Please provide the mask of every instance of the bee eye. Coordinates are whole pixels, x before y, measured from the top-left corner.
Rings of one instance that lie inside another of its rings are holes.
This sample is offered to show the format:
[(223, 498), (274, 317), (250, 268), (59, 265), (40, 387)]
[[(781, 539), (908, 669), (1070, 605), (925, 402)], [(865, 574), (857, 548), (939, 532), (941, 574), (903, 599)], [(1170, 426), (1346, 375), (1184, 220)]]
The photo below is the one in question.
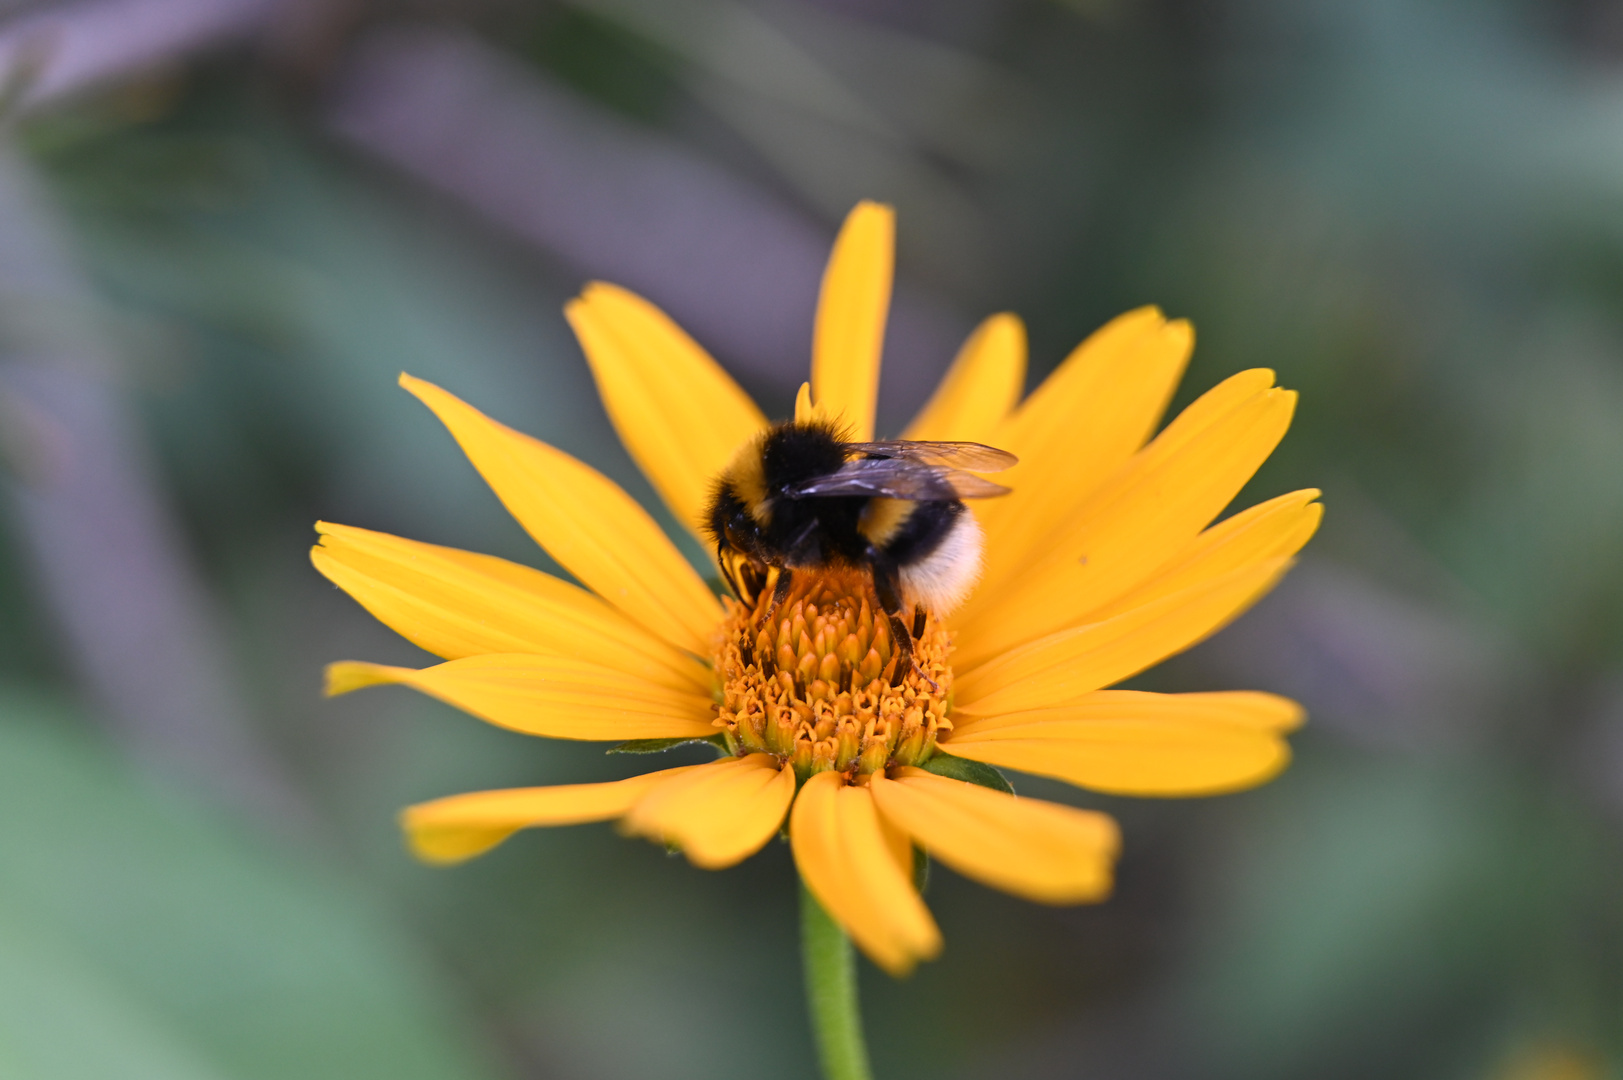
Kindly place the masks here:
[(736, 547), (747, 548), (756, 531), (747, 514), (738, 513), (731, 516), (725, 526), (725, 534), (727, 542), (732, 546)]

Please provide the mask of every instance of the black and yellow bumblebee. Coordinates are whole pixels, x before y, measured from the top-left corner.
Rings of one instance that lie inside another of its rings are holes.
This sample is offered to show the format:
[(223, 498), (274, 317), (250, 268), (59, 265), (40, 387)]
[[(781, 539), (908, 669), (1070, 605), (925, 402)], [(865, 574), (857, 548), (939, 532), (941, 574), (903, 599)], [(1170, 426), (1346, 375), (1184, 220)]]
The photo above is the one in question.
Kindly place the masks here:
[[(863, 569), (869, 574), (878, 608), (887, 615), (902, 658), (895, 675), (899, 681), (911, 664), (913, 639), (924, 631), (926, 614), (944, 615), (963, 600), (980, 575), (982, 534), (962, 500), (1006, 495), (1010, 489), (966, 471), (997, 472), (1016, 464), (1015, 455), (977, 443), (924, 441), (850, 442), (837, 424), (821, 420), (795, 420), (774, 425), (745, 445), (714, 483), (706, 521), (726, 581), (741, 601), (754, 605), (776, 570), (770, 614), (789, 597), (795, 571), (829, 567)], [(908, 606), (914, 608), (911, 628), (902, 616)]]

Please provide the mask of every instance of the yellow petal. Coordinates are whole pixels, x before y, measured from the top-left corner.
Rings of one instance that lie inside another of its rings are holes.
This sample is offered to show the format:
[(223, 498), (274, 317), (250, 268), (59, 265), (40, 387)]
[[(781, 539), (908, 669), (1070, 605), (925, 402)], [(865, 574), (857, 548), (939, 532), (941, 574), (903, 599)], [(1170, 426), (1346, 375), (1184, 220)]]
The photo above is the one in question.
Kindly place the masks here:
[[(1235, 373), (1207, 391), (1185, 408), (1159, 433), (1134, 467), (1142, 470), (1150, 467), (1157, 461), (1175, 452), (1223, 416), (1256, 396), (1274, 387), (1276, 376), (1272, 369), (1256, 368)], [(1124, 471), (1114, 476), (1107, 488), (1129, 486), (1136, 481), (1134, 472)]]
[(893, 780), (876, 773), (871, 782), (873, 797), (882, 815), (914, 838), (931, 855), (958, 872), (996, 888), (1042, 903), (1067, 904), (1099, 900), (1111, 891), (1113, 865), (1121, 844), (1117, 824), (1108, 816), (1048, 802), (1021, 798), (913, 768), (902, 768)]
[(495, 557), (422, 543), (378, 532), (322, 522), (316, 526), (323, 539), (310, 553), (316, 568), (365, 607), (375, 617), (427, 651), (451, 660), (486, 653), (536, 652), (567, 656), (624, 670), (659, 685), (707, 693), (712, 681), (708, 670), (695, 659), (649, 633), (591, 593), (545, 573)]
[(816, 419), (818, 415), (811, 394), (811, 386), (809, 382), (802, 382), (797, 393), (794, 410), (794, 419), (796, 423), (807, 423)]
[(840, 774), (825, 772), (813, 776), (802, 786), (791, 813), (791, 843), (796, 865), (809, 890), (871, 960), (894, 975), (904, 975), (920, 960), (935, 956), (941, 948), (941, 936), (930, 914), (890, 849), (868, 788), (848, 786)]
[(1315, 533), (1323, 515), (1323, 505), (1313, 501), (1321, 494), (1317, 489), (1304, 489), (1258, 504), (1202, 532), (1186, 548), (1138, 588), (1093, 613), (1092, 618), (1100, 621), (1241, 568), (1296, 554)]
[(986, 533), (987, 565), (982, 587), (996, 588), (1027, 563), (1049, 538), (1152, 434), (1181, 376), (1193, 346), (1193, 330), (1185, 320), (1168, 322), (1156, 308), (1146, 307), (1120, 316), (1089, 336), (987, 441), (1018, 456), (1021, 463), (998, 475), (998, 481), (1014, 489), (1011, 495), (975, 503)]
[(1235, 725), (1267, 734), (1285, 734), (1298, 728), (1306, 717), (1302, 706), (1289, 698), (1258, 691), (1225, 691), (1171, 694), (1121, 690), (1100, 690), (1084, 695), (1068, 706), (984, 716), (959, 717), (948, 739), (957, 741), (987, 737), (987, 733), (1010, 728), (1021, 728), (1047, 721), (1119, 718), (1123, 716), (1169, 718)]
[(1194, 644), (1220, 629), (1270, 588), (1288, 568), (1289, 560), (1277, 559), (1238, 570), (1099, 622), (1061, 631), (1017, 649), (955, 677), (955, 710), (980, 716), (1063, 705), (1133, 675)]
[(757, 754), (713, 762), (658, 787), (637, 803), (625, 819), (626, 830), (679, 847), (694, 865), (710, 870), (732, 866), (760, 849), (779, 829), (795, 793), (795, 776), (791, 764), (780, 767), (772, 755)]
[(1195, 796), (1242, 790), (1272, 778), (1289, 763), (1289, 748), (1279, 734), (1300, 722), (1301, 709), (1287, 699), (1257, 693), (1163, 694), (1107, 690), (1088, 696), (1069, 706), (1002, 715), (994, 719), (973, 721), (954, 731), (942, 748), (953, 755), (1059, 779), (1101, 792), (1140, 796)]
[(529, 734), (573, 740), (620, 740), (675, 737), (705, 738), (715, 734), (713, 702), (707, 696), (654, 684), (618, 669), (565, 657), (530, 654), (487, 654), (452, 661), (421, 670), (349, 661), (328, 666), (328, 694), (339, 694), (371, 685), (397, 684), (410, 686), (496, 725)]
[[(1040, 443), (1025, 450), (1021, 463), (997, 477), (1015, 488), (1012, 495), (977, 503), (975, 513), (987, 532), (987, 566), (979, 596), (982, 601), (998, 591), (990, 587), (1028, 574), (1053, 535), (1038, 528), (1018, 528), (1002, 518), (1020, 521), (1033, 513), (1056, 523), (1076, 523), (1138, 481), (1150, 465), (1162, 461), (1221, 416), (1274, 385), (1274, 372), (1260, 367), (1229, 376), (1188, 405), (1136, 458), (1130, 458), (1148, 432), (1134, 441), (1130, 436), (1146, 419), (1152, 427), (1183, 370), (1177, 343), (1194, 332), (1184, 323), (1165, 323), (1158, 309), (1144, 307), (1116, 318), (1092, 335), (1052, 374), (998, 435), (997, 444), (1019, 456), (1018, 443)], [(1095, 447), (1087, 461), (1079, 457), (1070, 440), (1096, 424), (1106, 431), (1111, 448)], [(1022, 509), (1027, 502), (1042, 502), (1054, 484), (1069, 494), (1049, 504), (1052, 511)], [(1128, 407), (1125, 416), (1111, 417), (1120, 406), (1099, 408), (1118, 396)], [(1152, 362), (1125, 365), (1113, 371), (1107, 361), (1134, 361), (1143, 355)], [(1087, 476), (1067, 478), (1077, 463)], [(975, 611), (974, 600), (958, 616)]]
[(1232, 499), (1283, 437), (1294, 407), (1295, 393), (1267, 389), (1248, 398), (1186, 438), (1176, 423), (1168, 428), (1170, 448), (1157, 439), (1122, 470), (1127, 477), (1115, 479), (1067, 527), (1048, 534), (1043, 551), (1017, 582), (1004, 589), (983, 589), (959, 619), (958, 662), (971, 666), (1006, 650), (1089, 619), (1090, 614), (1142, 584), (1186, 547)]
[(566, 825), (608, 820), (622, 815), (647, 793), (675, 777), (705, 766), (684, 766), (650, 773), (615, 782), (486, 791), (448, 797), (409, 807), (401, 813), (401, 823), (414, 853), (426, 862), (447, 864), (463, 861), (488, 851), (521, 828)]
[(1015, 315), (1004, 313), (987, 318), (968, 338), (937, 390), (904, 434), (905, 439), (974, 441), (991, 444), (1023, 391), (1028, 350), (1024, 325)]
[(911, 837), (881, 814), (879, 819), (882, 834), (887, 848), (899, 871), (910, 881), (916, 881), (914, 847)]
[(703, 655), (722, 613), (718, 600), (648, 514), (613, 482), (569, 455), (492, 420), (454, 396), (429, 383), (402, 374), (400, 383), (434, 411), (512, 515), (563, 567), (603, 599), (664, 640), (697, 655)]
[(836, 240), (822, 282), (814, 331), (811, 388), (818, 407), (851, 431), (854, 441), (872, 440), (882, 347), (891, 294), (894, 257), (894, 212), (889, 206), (863, 201), (850, 212)]
[(612, 285), (594, 282), (564, 308), (589, 362), (603, 403), (623, 443), (678, 519), (700, 536), (712, 481), (729, 462), (739, 447), (768, 423), (752, 400), (699, 345), (654, 305), (631, 292)]

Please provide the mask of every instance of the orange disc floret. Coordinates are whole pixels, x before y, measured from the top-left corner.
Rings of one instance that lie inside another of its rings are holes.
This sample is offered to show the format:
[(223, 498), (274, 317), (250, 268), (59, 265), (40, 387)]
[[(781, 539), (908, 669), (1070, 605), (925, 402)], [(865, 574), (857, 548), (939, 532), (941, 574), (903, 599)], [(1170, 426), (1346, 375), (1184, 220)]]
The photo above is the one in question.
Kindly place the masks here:
[(918, 765), (933, 756), (938, 738), (952, 729), (948, 714), (952, 686), (951, 635), (930, 615), (913, 642), (912, 663), (906, 663), (883, 612), (877, 608), (868, 576), (860, 570), (830, 569), (813, 573), (797, 572), (791, 594), (774, 609), (770, 587), (751, 605), (729, 601), (714, 660), (723, 693), (718, 721), (735, 753), (765, 752), (793, 765), (799, 778), (834, 770), (854, 779), (894, 765)]

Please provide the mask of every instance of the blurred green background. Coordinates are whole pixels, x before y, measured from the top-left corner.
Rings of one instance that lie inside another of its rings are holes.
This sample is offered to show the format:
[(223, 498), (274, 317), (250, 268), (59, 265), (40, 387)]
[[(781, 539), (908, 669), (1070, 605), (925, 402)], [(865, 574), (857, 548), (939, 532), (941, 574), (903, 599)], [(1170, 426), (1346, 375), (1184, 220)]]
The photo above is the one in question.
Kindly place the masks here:
[(1269, 787), (1224, 799), (1131, 803), (1016, 777), (1019, 790), (1112, 811), (1127, 837), (1117, 896), (1098, 908), (1041, 909), (937, 871), (929, 888), (948, 951), (901, 984), (864, 967), (865, 1011), (880, 1078), (1572, 1078), (1623, 1074), (1623, 9), (1602, 0), (769, 0), (418, 0), (3, 0), (0, 10), (0, 964), (0, 1075), (28, 1080), (435, 1080), (814, 1077), (799, 988), (792, 867), (780, 846), (717, 875), (596, 826), (522, 835), (485, 859), (450, 871), (420, 867), (402, 852), (393, 817), (403, 804), (466, 789), (615, 778), (641, 763), (499, 731), (402, 689), (322, 700), (319, 669), (330, 659), (426, 662), (313, 572), (305, 555), (319, 517), (547, 566), (427, 412), (393, 385), (404, 368), (594, 463), (650, 500), (610, 430), (559, 308), (590, 277), (626, 283), (669, 309), (781, 416), (805, 370), (818, 274), (838, 221), (860, 197), (896, 204), (901, 250), (880, 425), (898, 431), (977, 319), (1001, 309), (1027, 318), (1036, 379), (1105, 318), (1147, 302), (1195, 322), (1201, 338), (1180, 404), (1238, 368), (1268, 365), (1303, 396), (1294, 430), (1241, 502), (1311, 484), (1326, 490), (1326, 526), (1278, 592), (1224, 634), (1138, 681), (1150, 688), (1259, 688), (1297, 695), (1312, 712), (1292, 769)]

